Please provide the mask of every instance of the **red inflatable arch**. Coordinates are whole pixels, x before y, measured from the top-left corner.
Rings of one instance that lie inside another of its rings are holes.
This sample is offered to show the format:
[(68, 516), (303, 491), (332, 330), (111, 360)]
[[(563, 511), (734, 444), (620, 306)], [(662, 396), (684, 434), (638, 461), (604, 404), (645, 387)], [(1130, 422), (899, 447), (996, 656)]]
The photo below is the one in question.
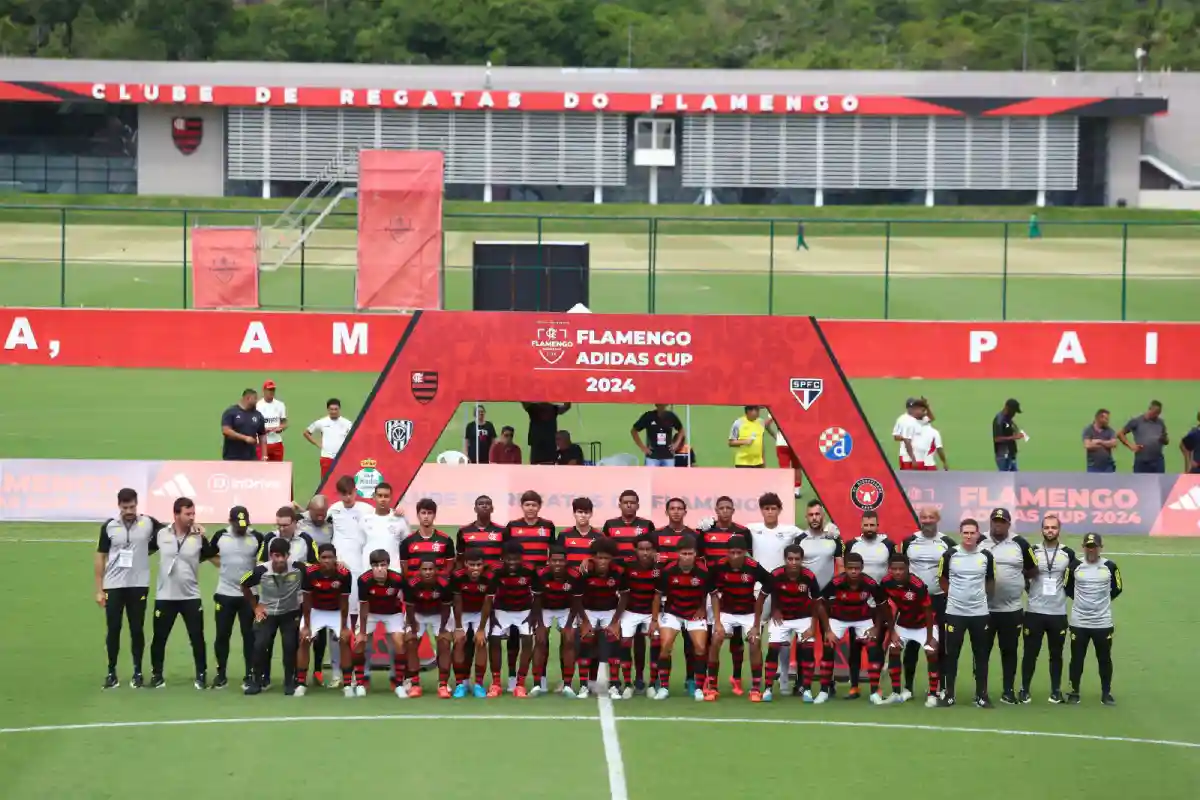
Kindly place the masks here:
[[(882, 529), (897, 541), (917, 528), (914, 512), (817, 322), (811, 317), (632, 315), (430, 311), (415, 313), (372, 389), (329, 475), (357, 473), (365, 462), (374, 466), (401, 497), (462, 402), (479, 401), (664, 403), (768, 406), (830, 515), (848, 535), (855, 535), (863, 508), (877, 509)], [(851, 444), (848, 455), (835, 461), (823, 454), (820, 442), (829, 429), (841, 429)], [(318, 491), (333, 495), (333, 480), (323, 482)]]

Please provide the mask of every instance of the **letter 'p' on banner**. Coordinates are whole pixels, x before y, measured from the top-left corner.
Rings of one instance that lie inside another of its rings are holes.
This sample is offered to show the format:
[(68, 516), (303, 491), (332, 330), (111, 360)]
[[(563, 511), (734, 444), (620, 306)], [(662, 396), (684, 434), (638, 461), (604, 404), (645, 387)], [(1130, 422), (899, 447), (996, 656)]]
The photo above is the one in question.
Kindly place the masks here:
[(206, 309), (259, 308), (259, 288), (258, 229), (249, 227), (195, 227), (191, 232), (193, 308)]
[[(361, 487), (387, 480), (396, 498), (404, 495), (459, 405), (466, 401), (624, 403), (644, 408), (654, 403), (768, 407), (831, 517), (852, 536), (864, 511), (876, 510), (883, 530), (897, 542), (916, 529), (915, 514), (814, 317), (768, 317), (455, 312), (416, 312), (378, 379), (320, 491), (331, 495), (338, 476), (351, 475)], [(744, 353), (775, 353), (748, 366)], [(430, 375), (436, 376), (436, 391), (428, 392)], [(556, 491), (553, 486), (533, 486), (547, 493)]]
[(356, 307), (362, 309), (413, 310), (441, 308), (440, 277), (442, 253), (442, 215), (444, 155), (437, 151), (364, 150), (359, 152), (357, 277), (356, 284)]

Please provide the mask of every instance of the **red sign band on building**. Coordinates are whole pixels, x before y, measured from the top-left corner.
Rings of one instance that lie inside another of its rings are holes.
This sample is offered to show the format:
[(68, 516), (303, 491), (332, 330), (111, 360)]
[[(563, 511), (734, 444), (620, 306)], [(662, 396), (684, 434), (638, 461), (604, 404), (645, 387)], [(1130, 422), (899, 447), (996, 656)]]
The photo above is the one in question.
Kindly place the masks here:
[[(260, 370), (379, 372), (411, 319), (406, 315), (268, 312), (64, 309), (0, 309), (0, 364), (14, 364), (206, 370)], [(819, 325), (847, 376), (854, 378), (1055, 380), (1059, 379), (1132, 380), (1200, 380), (1200, 323), (932, 322), (825, 320)], [(529, 340), (537, 342), (543, 366), (568, 358), (572, 366), (601, 368), (610, 365), (611, 354), (594, 355), (595, 348), (580, 348), (576, 342), (539, 338), (535, 330)], [(940, 343), (936, 357), (928, 355), (931, 340)], [(589, 361), (577, 365), (581, 352)]]

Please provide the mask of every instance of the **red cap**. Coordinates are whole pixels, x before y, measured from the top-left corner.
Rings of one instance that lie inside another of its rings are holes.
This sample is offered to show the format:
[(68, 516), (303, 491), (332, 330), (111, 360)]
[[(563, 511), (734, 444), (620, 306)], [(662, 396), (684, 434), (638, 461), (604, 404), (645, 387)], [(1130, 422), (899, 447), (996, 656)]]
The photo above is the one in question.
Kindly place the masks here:
[(272, 380), (268, 380), (264, 382), (263, 387), (265, 389), (276, 389), (276, 383)]

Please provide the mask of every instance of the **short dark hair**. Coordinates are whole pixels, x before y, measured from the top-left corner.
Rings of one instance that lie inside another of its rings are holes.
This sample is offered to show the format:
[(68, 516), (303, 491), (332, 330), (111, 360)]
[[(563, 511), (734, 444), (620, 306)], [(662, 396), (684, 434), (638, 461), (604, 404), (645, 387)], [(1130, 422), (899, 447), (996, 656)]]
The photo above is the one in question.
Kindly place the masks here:
[(326, 403), (327, 408), (335, 405), (340, 408), (341, 404), (340, 399), (336, 398), (329, 398)]
[(594, 512), (594, 505), (591, 499), (587, 497), (577, 497), (572, 502), (572, 508), (573, 512)]
[(747, 549), (747, 542), (744, 536), (740, 535), (735, 535), (730, 537), (726, 544), (726, 549), (740, 549), (744, 550)]
[(1105, 408), (1101, 408), (1099, 409), (1098, 409), (1095, 416), (1098, 416), (1102, 414), (1108, 414), (1112, 413), (1107, 409)]
[(294, 521), (298, 518), (295, 509), (289, 506), (281, 506), (276, 513), (276, 518), (284, 517)]
[(548, 552), (549, 556), (560, 555), (566, 555), (566, 549), (563, 545), (556, 543), (549, 545)]
[(908, 556), (903, 553), (897, 552), (890, 555), (888, 561), (889, 564), (902, 564), (909, 567), (910, 562)]
[(356, 485), (353, 477), (349, 475), (345, 475), (337, 479), (335, 486), (336, 490), (340, 493), (348, 493), (356, 490)]
[(972, 518), (965, 518), (961, 520), (958, 526), (958, 530), (962, 533), (963, 528), (969, 525), (974, 526), (978, 531), (980, 528), (980, 524), (976, 519)]
[(432, 556), (423, 556), (420, 560), (419, 566), (423, 566), (428, 564), (436, 568), (437, 564), (436, 558)]
[(273, 539), (268, 547), (268, 553), (271, 555), (288, 555), (290, 552), (290, 545), (286, 540), (276, 537), (278, 538)]
[(603, 554), (611, 556), (615, 556), (618, 551), (616, 543), (607, 538), (599, 538), (592, 541), (591, 550), (593, 554)]
[(336, 550), (333, 544), (329, 543), (320, 544), (317, 550), (319, 556), (324, 554), (327, 552), (335, 553), (336, 555)]
[(416, 511), (430, 511), (436, 514), (437, 510), (437, 505), (435, 501), (430, 498), (421, 498), (416, 504)]
[(504, 556), (515, 555), (523, 555), (523, 549), (521, 543), (516, 541), (509, 541), (503, 544), (502, 552)]
[(1150, 407), (1153, 408), (1161, 409), (1164, 405), (1158, 400), (1152, 400), (1150, 403)]
[(646, 542), (650, 543), (653, 549), (657, 549), (657, 541), (652, 534), (647, 533), (639, 536), (635, 539), (635, 549), (641, 544)]
[(501, 428), (501, 434), (508, 433), (515, 435), (515, 429), (511, 426), (506, 425)]
[(845, 555), (843, 562), (847, 565), (852, 564), (863, 566), (864, 560), (861, 554), (856, 552), (852, 552)]
[(818, 506), (822, 506), (821, 500), (814, 499), (806, 502), (806, 510)]
[(131, 502), (136, 502), (138, 498), (137, 492), (131, 488), (122, 488), (117, 495), (117, 500), (118, 504), (123, 504)]
[(723, 502), (728, 502), (733, 506), (734, 502), (730, 496), (722, 495), (715, 500), (714, 507), (719, 504)]
[(378, 549), (371, 552), (369, 556), (369, 561), (371, 565), (386, 563), (390, 563), (390, 555), (386, 549)]
[(677, 502), (687, 509), (687, 503), (683, 498), (679, 497), (671, 497), (666, 501), (665, 507), (669, 507), (673, 503)]
[(381, 490), (385, 489), (389, 492), (392, 492), (393, 488), (391, 484), (386, 482), (380, 482), (374, 487), (374, 492), (377, 493)]
[(242, 398), (244, 399), (250, 396), (256, 396), (258, 393), (256, 389), (252, 388), (245, 388), (242, 393)]
[(621, 501), (627, 497), (631, 497), (636, 500), (640, 502), (639, 494), (634, 490), (630, 489), (626, 489), (621, 492), (618, 499)]
[(527, 490), (520, 496), (520, 503), (523, 504), (527, 502), (536, 502), (539, 506), (543, 504), (543, 500), (540, 494), (533, 490)]
[(556, 436), (561, 436), (567, 438), (569, 441), (571, 437), (570, 432), (564, 429), (565, 430), (559, 430), (556, 432)]
[(775, 493), (771, 492), (767, 492), (760, 496), (758, 503), (760, 509), (770, 506), (782, 508), (782, 502), (779, 496)]
[(878, 515), (877, 511), (873, 510), (864, 510), (862, 513), (862, 519), (878, 519)]
[(788, 545), (784, 548), (784, 558), (791, 554), (796, 554), (802, 556), (803, 558), (804, 552), (801, 546), (795, 543)]
[(190, 499), (186, 497), (180, 497), (175, 500), (173, 504), (173, 513), (177, 515), (181, 513), (183, 510), (196, 507), (195, 506), (194, 502)]
[(480, 561), (484, 560), (484, 552), (479, 548), (472, 547), (466, 550), (463, 556), (464, 563), (474, 561)]
[(677, 550), (682, 550), (689, 549), (696, 550), (698, 543), (696, 537), (690, 534), (684, 534), (679, 540), (677, 546)]

